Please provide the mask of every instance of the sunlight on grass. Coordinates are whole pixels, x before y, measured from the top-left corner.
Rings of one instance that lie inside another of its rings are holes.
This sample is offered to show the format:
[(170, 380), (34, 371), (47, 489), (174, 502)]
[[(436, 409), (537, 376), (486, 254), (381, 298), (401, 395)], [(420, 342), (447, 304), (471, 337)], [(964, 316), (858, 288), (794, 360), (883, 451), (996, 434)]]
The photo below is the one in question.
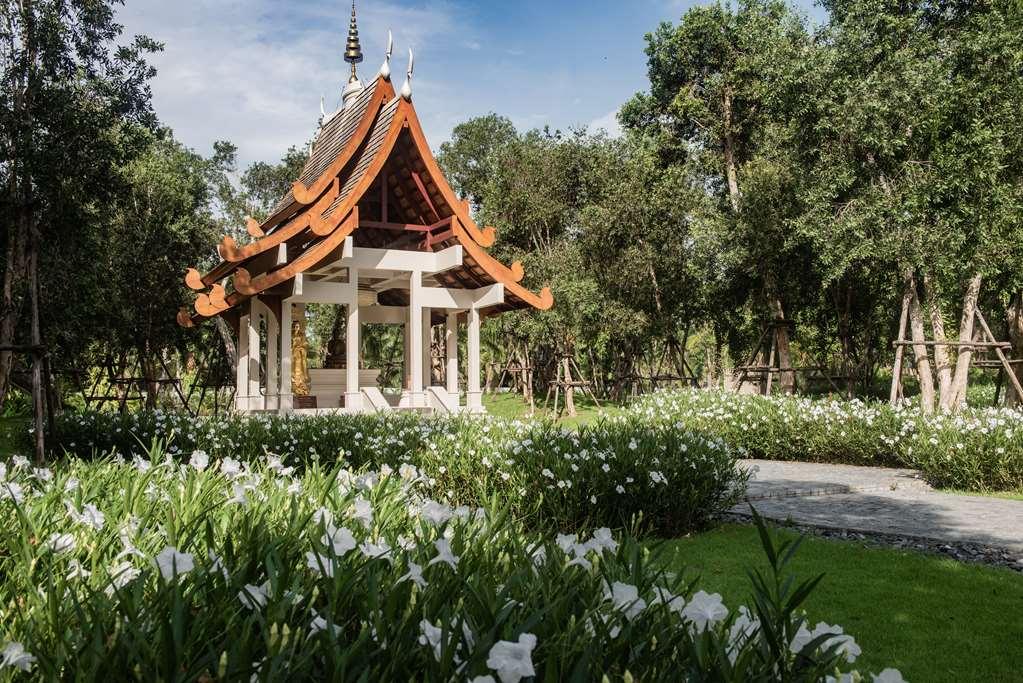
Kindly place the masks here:
[[(804, 539), (793, 566), (800, 579), (823, 572), (824, 579), (805, 607), (810, 621), (840, 622), (862, 645), (864, 654), (857, 664), (864, 670), (878, 671), (883, 666), (897, 666), (909, 681), (1018, 681), (1018, 659), (1005, 644), (1023, 641), (1023, 621), (1006, 615), (1018, 615), (1023, 607), (1023, 576), (1007, 570), (961, 564), (953, 560), (905, 551), (869, 548), (857, 543), (811, 538)], [(669, 563), (701, 576), (701, 584), (722, 594), (726, 603), (745, 600), (749, 593), (746, 567), (763, 564), (755, 529), (740, 525), (725, 525), (704, 534), (667, 542)]]

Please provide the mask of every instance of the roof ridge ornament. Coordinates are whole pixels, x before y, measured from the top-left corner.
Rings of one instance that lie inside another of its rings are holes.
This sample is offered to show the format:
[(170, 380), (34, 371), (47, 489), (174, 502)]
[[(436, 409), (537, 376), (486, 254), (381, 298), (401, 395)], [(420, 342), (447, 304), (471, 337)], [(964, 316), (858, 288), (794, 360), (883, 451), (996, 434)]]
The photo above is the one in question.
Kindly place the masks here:
[(409, 61), (407, 70), (405, 83), (403, 85), (400, 92), (400, 96), (407, 101), (411, 101), (412, 93), (411, 82), (414, 70), (414, 54), (412, 48), (409, 48)]
[(344, 61), (351, 65), (351, 73), (347, 84), (342, 93), (342, 101), (345, 106), (355, 96), (362, 91), (364, 86), (357, 76), (356, 65), (363, 61), (363, 55), (361, 48), (357, 23), (355, 0), (352, 0), (352, 12), (344, 57)]
[(388, 39), (384, 62), (381, 66), (378, 75), (386, 81), (390, 81), (391, 72), (390, 61), (393, 49), (393, 38), (392, 33), (389, 29), (388, 34)]

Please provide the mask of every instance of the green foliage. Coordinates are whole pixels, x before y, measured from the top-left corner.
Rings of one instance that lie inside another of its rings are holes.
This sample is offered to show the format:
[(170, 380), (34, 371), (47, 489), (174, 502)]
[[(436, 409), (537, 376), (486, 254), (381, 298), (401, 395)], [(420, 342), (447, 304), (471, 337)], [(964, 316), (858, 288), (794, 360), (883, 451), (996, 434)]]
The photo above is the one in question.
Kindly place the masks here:
[(428, 475), (432, 494), (462, 504), (481, 505), (496, 496), (508, 504), (510, 511), (544, 528), (631, 527), (672, 534), (700, 528), (739, 499), (747, 476), (734, 470), (734, 455), (716, 441), (704, 440), (667, 423), (652, 425), (638, 419), (608, 418), (571, 432), (547, 422), (522, 423), (471, 419), (427, 420), (411, 415), (359, 416), (191, 418), (173, 413), (86, 413), (61, 416), (52, 442), (55, 450), (86, 458), (110, 452), (131, 459), (155, 441), (169, 443), (169, 453), (181, 460), (198, 449), (213, 456), (256, 461), (269, 452), (280, 455), (289, 466), (341, 461), (356, 467), (397, 467), (410, 462)]
[(695, 433), (718, 440), (751, 458), (919, 468), (932, 485), (944, 488), (984, 491), (1023, 491), (1023, 414), (1008, 409), (972, 409), (953, 415), (924, 416), (909, 403), (893, 408), (886, 403), (802, 398), (747, 396), (719, 392), (685, 391), (657, 394), (641, 399), (631, 408), (646, 420), (676, 422)]
[[(10, 551), (0, 557), (0, 614), (3, 618), (4, 679), (16, 679), (23, 669), (36, 679), (135, 677), (148, 679), (447, 680), (494, 674), (505, 680), (592, 680), (600, 676), (676, 681), (683, 670), (687, 677), (718, 680), (767, 680), (786, 670), (786, 680), (813, 682), (848, 669), (860, 648), (836, 626), (809, 640), (797, 608), (801, 596), (764, 588), (787, 584), (780, 561), (753, 587), (757, 613), (729, 610), (716, 595), (700, 592), (687, 572), (665, 572), (659, 553), (603, 528), (589, 538), (532, 534), (495, 503), (480, 509), (453, 508), (424, 496), (421, 473), (407, 466), (399, 472), (351, 472), (338, 465), (293, 473), (273, 459), (247, 467), (195, 457), (188, 466), (166, 461), (157, 446), (137, 465), (69, 460), (54, 471), (31, 473), (14, 462), (6, 473), (0, 508), (0, 543)], [(773, 557), (782, 549), (764, 530), (764, 548)], [(778, 634), (793, 634), (776, 648)]]

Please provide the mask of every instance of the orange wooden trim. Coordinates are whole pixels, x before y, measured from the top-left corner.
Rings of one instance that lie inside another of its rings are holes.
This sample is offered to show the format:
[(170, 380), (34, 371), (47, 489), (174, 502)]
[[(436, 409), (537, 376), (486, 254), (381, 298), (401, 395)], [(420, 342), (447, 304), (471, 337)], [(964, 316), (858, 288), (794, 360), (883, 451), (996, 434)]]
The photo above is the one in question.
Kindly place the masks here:
[(187, 268), (184, 280), (186, 285), (191, 289), (195, 291), (203, 291), (206, 287), (202, 280), (202, 277), (198, 270), (194, 268)]
[(258, 222), (253, 217), (246, 217), (246, 225), (247, 233), (254, 238), (261, 238), (265, 236), (265, 233)]
[(417, 146), (418, 151), (438, 189), (455, 214), (460, 220), (466, 233), (480, 246), (486, 248), (492, 246), (496, 240), (496, 230), (490, 226), (481, 231), (469, 215), (467, 202), (463, 202), (453, 191), (436, 161), (428, 144), (414, 108), (410, 105), (407, 117), (409, 130)]
[(329, 236), (305, 252), (298, 258), (277, 270), (263, 274), (253, 279), (245, 268), (240, 268), (235, 272), (234, 279), (235, 289), (243, 295), (251, 296), (289, 280), (317, 263), (343, 243), (344, 239), (352, 233), (358, 225), (358, 209), (350, 212), (341, 228), (337, 229)]
[(299, 181), (292, 184), (292, 193), (297, 203), (304, 205), (310, 205), (325, 192), (332, 181), (341, 171), (361, 145), (372, 126), (382, 104), (390, 101), (394, 96), (393, 88), (390, 83), (378, 77), (375, 91), (360, 122), (347, 147), (335, 159), (319, 178), (307, 187)]
[(456, 219), (452, 221), (452, 230), (459, 242), (476, 262), (492, 277), (498, 282), (502, 283), (509, 291), (519, 298), (540, 310), (548, 310), (552, 307), (554, 302), (552, 293), (548, 287), (544, 287), (538, 296), (518, 284), (524, 274), (523, 268), (520, 262), (515, 262), (510, 270), (491, 256), (468, 236), (462, 226), (461, 221)]
[(212, 301), (210, 296), (205, 294), (199, 294), (196, 299), (194, 306), (196, 312), (205, 317), (211, 317), (223, 312), (227, 308), (216, 306)]
[(179, 310), (176, 316), (176, 320), (179, 325), (184, 328), (191, 328), (195, 325), (191, 318), (191, 314), (189, 313), (189, 309), (186, 307)]
[(222, 285), (218, 284), (214, 284), (211, 288), (209, 295), (209, 299), (212, 305), (218, 308), (226, 310), (228, 306), (226, 302), (226, 291)]

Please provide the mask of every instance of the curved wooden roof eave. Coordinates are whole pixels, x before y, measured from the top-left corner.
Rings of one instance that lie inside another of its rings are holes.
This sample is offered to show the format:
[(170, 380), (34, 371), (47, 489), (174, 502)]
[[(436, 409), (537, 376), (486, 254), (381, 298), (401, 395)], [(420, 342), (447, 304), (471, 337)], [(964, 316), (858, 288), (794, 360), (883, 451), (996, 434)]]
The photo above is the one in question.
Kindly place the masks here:
[[(203, 285), (209, 286), (232, 273), (235, 263), (243, 262), (268, 250), (293, 237), (306, 227), (312, 227), (316, 234), (328, 234), (315, 229), (324, 227), (316, 223), (319, 212), (311, 220), (313, 226), (301, 226), (304, 216), (299, 216), (277, 230), (267, 233), (265, 229), (275, 226), (295, 211), (315, 202), (335, 183), (337, 176), (358, 150), (372, 126), (384, 104), (394, 99), (394, 90), (390, 82), (378, 76), (374, 92), (358, 125), (346, 146), (312, 185), (307, 187), (297, 180), (293, 185), (292, 193), (296, 200), (259, 224), (247, 220), (247, 232), (255, 237), (260, 233), (264, 234), (255, 241), (239, 248), (231, 237), (225, 236), (218, 246), (218, 253), (224, 261), (202, 277)], [(193, 289), (192, 283), (186, 282)]]
[(410, 113), (408, 118), (410, 134), (415, 142), (419, 153), (426, 167), (442, 196), (451, 208), (454, 215), (458, 217), (468, 235), (481, 247), (488, 248), (496, 242), (496, 229), (492, 227), (479, 228), (469, 214), (467, 204), (457, 197), (455, 193), (448, 183), (427, 142), (420, 122), (413, 106), (410, 106)]

